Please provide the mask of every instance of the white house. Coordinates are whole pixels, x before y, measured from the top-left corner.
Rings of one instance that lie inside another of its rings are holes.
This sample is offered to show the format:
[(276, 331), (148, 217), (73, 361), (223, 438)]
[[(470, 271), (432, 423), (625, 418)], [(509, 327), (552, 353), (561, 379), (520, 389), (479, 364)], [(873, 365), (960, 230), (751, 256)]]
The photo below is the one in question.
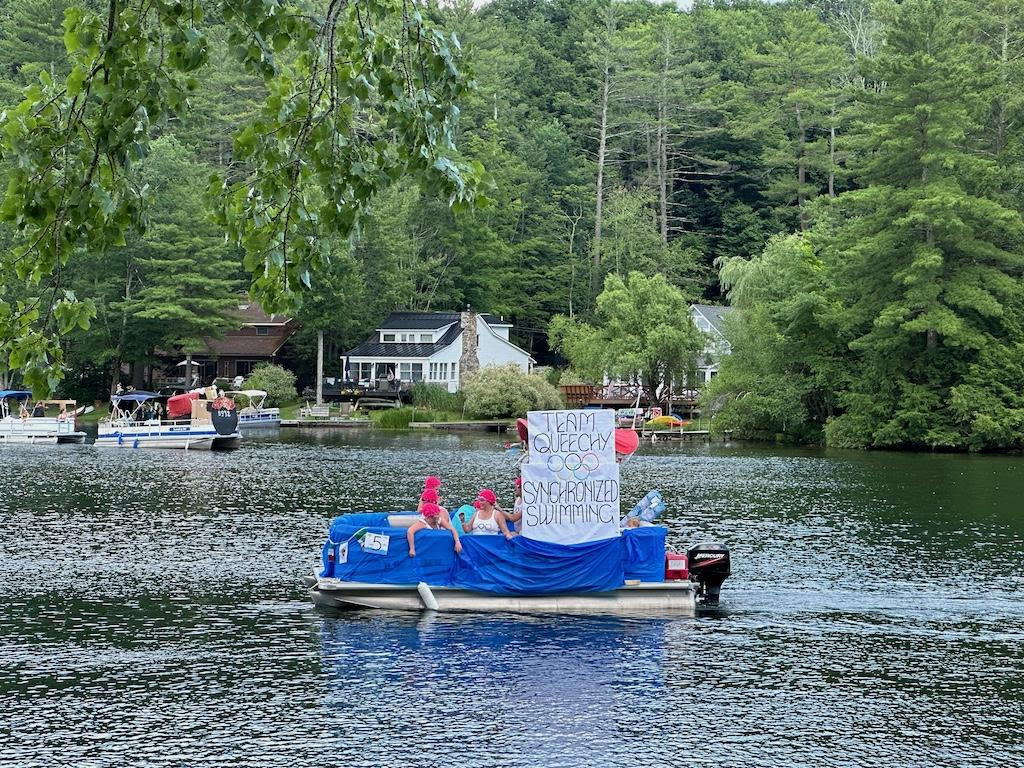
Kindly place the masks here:
[[(386, 380), (408, 382), (424, 381), (446, 386), (451, 393), (459, 390), (461, 374), (486, 366), (514, 363), (526, 372), (530, 372), (535, 361), (528, 353), (510, 341), (511, 323), (490, 314), (468, 312), (394, 312), (362, 343), (348, 351), (348, 378), (367, 385)], [(463, 332), (466, 327), (472, 327), (472, 333)]]
[(690, 307), (691, 316), (696, 327), (706, 335), (706, 344), (698, 363), (698, 375), (701, 383), (707, 384), (718, 372), (719, 362), (722, 356), (731, 353), (731, 346), (725, 335), (726, 328), (724, 320), (727, 314), (732, 311), (731, 307), (695, 304)]

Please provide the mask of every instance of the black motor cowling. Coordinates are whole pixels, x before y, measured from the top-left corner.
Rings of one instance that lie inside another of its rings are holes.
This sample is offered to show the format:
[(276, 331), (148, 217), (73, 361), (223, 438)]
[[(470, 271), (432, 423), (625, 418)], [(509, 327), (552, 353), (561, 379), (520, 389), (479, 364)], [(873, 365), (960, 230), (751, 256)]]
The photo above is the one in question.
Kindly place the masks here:
[(690, 579), (698, 585), (696, 595), (698, 604), (710, 606), (718, 606), (722, 583), (731, 573), (730, 551), (723, 543), (703, 542), (691, 546), (687, 552)]
[(207, 404), (207, 409), (210, 414), (211, 421), (217, 433), (223, 436), (231, 435), (237, 430), (239, 415), (235, 403), (229, 398), (221, 396)]

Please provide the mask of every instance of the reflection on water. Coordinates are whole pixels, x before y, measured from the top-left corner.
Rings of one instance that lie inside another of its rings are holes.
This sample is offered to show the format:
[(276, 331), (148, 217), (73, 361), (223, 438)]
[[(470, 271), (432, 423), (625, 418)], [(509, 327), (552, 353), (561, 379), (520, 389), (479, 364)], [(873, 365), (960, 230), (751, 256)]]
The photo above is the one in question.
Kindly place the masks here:
[(423, 475), (440, 472), (449, 503), (469, 498), (485, 484), (509, 496), (515, 468), (493, 437), (349, 432), (298, 436), (286, 430), (229, 454), (96, 450), (88, 447), (0, 449), (0, 754), (13, 765), (343, 765), (576, 766), (809, 764), (831, 766), (1020, 765), (1024, 759), (1018, 728), (1024, 714), (1024, 579), (1020, 570), (1022, 462), (1017, 458), (826, 453), (729, 446), (644, 449), (623, 471), (625, 498), (659, 487), (671, 508), (670, 541), (679, 547), (704, 536), (725, 539), (733, 549), (735, 576), (725, 584), (723, 610), (711, 616), (649, 619), (483, 615), (320, 614), (305, 601), (299, 579), (312, 568), (330, 515), (342, 510), (411, 506)]

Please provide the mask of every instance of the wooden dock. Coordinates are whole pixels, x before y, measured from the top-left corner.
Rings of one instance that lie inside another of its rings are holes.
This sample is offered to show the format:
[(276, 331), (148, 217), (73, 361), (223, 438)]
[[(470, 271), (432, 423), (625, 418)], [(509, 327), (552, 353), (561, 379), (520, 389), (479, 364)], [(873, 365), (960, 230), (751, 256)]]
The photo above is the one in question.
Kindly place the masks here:
[(409, 423), (410, 428), (465, 431), (479, 431), (504, 432), (514, 428), (514, 422), (506, 420), (480, 420), (478, 421), (421, 422), (413, 422)]
[(713, 434), (708, 430), (683, 430), (679, 429), (657, 430), (644, 429), (638, 430), (642, 439), (653, 443), (660, 442), (711, 442), (716, 440), (729, 441), (732, 437), (732, 430)]
[(301, 419), (281, 419), (281, 427), (300, 428), (344, 428), (367, 427), (373, 426), (373, 422), (368, 419), (316, 419), (305, 418)]

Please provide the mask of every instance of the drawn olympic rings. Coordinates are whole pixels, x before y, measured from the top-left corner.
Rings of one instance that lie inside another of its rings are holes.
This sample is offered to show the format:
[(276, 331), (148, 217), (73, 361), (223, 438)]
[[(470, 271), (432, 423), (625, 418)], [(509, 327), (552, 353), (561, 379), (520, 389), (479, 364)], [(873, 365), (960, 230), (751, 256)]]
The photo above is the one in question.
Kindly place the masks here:
[(599, 457), (595, 453), (591, 452), (583, 455), (572, 453), (567, 454), (563, 457), (556, 454), (549, 456), (546, 463), (548, 470), (553, 473), (561, 480), (575, 479), (581, 481), (587, 479), (600, 465)]

